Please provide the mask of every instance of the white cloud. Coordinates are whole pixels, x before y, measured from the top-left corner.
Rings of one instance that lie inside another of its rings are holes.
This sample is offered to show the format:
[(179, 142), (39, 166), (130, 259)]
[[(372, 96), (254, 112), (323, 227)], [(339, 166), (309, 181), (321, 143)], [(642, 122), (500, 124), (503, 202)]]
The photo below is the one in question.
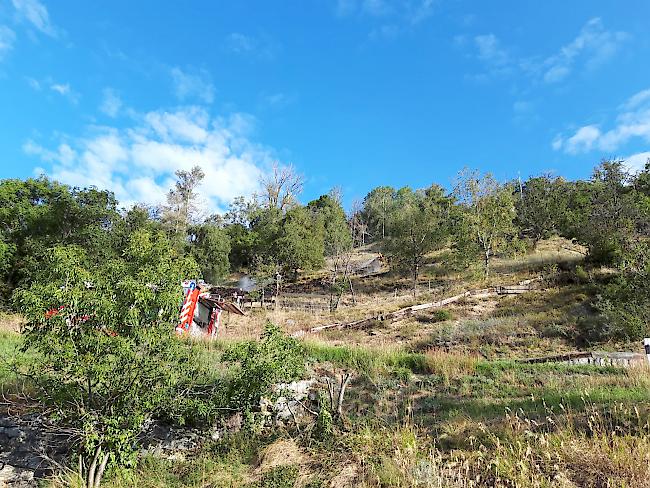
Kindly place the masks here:
[(122, 101), (118, 94), (114, 90), (110, 88), (105, 88), (103, 91), (103, 99), (99, 110), (110, 117), (116, 117), (120, 111), (122, 107)]
[(650, 90), (644, 90), (629, 98), (620, 108), (614, 126), (608, 130), (603, 130), (594, 124), (581, 127), (569, 138), (559, 134), (553, 142), (553, 149), (558, 150), (563, 150), (568, 153), (573, 154), (598, 150), (608, 152), (616, 151), (632, 140), (638, 139), (650, 144)]
[(625, 164), (629, 169), (631, 171), (636, 173), (642, 171), (650, 160), (650, 151), (646, 151), (630, 155), (624, 158)]
[(474, 38), (475, 44), (478, 50), (478, 58), (486, 62), (500, 67), (509, 63), (510, 61), (508, 54), (501, 46), (499, 41), (494, 34), (489, 34), (485, 35), (479, 35)]
[(47, 8), (37, 0), (12, 0), (13, 5), (20, 17), (25, 19), (40, 31), (48, 35), (55, 37), (58, 34), (56, 28), (52, 25)]
[(191, 99), (197, 99), (206, 103), (212, 103), (214, 99), (215, 88), (211, 81), (208, 73), (204, 70), (197, 71), (192, 73), (184, 71), (177, 67), (173, 67), (171, 71), (172, 80), (174, 85), (174, 90), (177, 97), (180, 101), (185, 101)]
[(576, 154), (580, 152), (586, 152), (590, 151), (601, 136), (602, 135), (600, 129), (594, 125), (588, 125), (577, 130), (574, 135), (561, 142), (561, 144), (564, 148), (565, 152), (572, 154)]
[(59, 84), (55, 83), (50, 86), (51, 90), (56, 92), (62, 95), (67, 95), (71, 92), (70, 85), (68, 84)]
[(13, 30), (6, 26), (0, 26), (0, 60), (2, 60), (8, 52), (9, 52), (13, 49), (13, 45), (15, 41), (15, 34)]
[(346, 16), (352, 13), (356, 8), (356, 0), (337, 0), (336, 7), (336, 11), (337, 15), (342, 16)]
[[(37, 144), (33, 140), (29, 140), (23, 145), (22, 149), (26, 154), (38, 156), (43, 162), (55, 162), (63, 166), (70, 166), (74, 161), (76, 157), (76, 153), (67, 143), (61, 143), (55, 151), (48, 150)], [(42, 168), (38, 168), (39, 172), (43, 172)]]
[(631, 97), (623, 104), (622, 108), (628, 110), (633, 110), (641, 106), (650, 101), (650, 88), (648, 88), (639, 92)]
[(564, 80), (574, 71), (578, 68), (589, 70), (597, 68), (612, 58), (630, 37), (626, 32), (606, 30), (600, 18), (593, 18), (586, 23), (575, 38), (565, 45), (560, 47), (557, 52), (549, 56), (539, 57), (514, 56), (501, 42), (494, 34), (479, 35), (474, 38), (477, 58), (487, 66), (490, 75), (498, 75), (518, 73), (549, 84), (558, 83)]
[(128, 205), (138, 202), (153, 204), (162, 203), (173, 181), (175, 171), (181, 169), (187, 170), (196, 165), (201, 166), (206, 175), (199, 190), (212, 211), (223, 210), (235, 196), (250, 195), (258, 189), (259, 177), (272, 161), (272, 151), (251, 141), (249, 137), (253, 123), (252, 116), (237, 113), (225, 118), (214, 118), (200, 107), (184, 107), (173, 111), (157, 110), (142, 115), (132, 127), (118, 129), (110, 127), (90, 127), (88, 136), (58, 146), (57, 150), (48, 150), (29, 140), (23, 147), (24, 152), (52, 165), (47, 173), (57, 180), (80, 187), (95, 186), (112, 190), (123, 204)]
[(604, 28), (601, 18), (593, 18), (585, 24), (576, 38), (561, 48), (558, 53), (547, 58), (542, 65), (543, 75), (543, 80), (548, 83), (555, 83), (561, 81), (568, 76), (576, 63), (582, 57), (586, 68), (594, 68), (609, 60), (619, 50), (621, 46), (629, 37), (628, 33), (608, 31)]
[(49, 86), (50, 90), (66, 98), (74, 104), (77, 104), (79, 100), (79, 94), (74, 91), (71, 87), (69, 83), (65, 83), (49, 82)]

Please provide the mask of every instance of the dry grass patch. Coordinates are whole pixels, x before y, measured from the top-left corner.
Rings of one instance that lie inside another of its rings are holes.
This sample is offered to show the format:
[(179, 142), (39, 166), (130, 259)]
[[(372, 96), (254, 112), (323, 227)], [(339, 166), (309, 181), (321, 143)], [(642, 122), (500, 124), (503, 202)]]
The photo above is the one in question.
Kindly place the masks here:
[(476, 371), (476, 367), (480, 358), (476, 355), (465, 354), (457, 352), (449, 352), (437, 349), (431, 349), (425, 352), (425, 362), (428, 373), (441, 376), (447, 381), (453, 378), (458, 378), (467, 375), (473, 375)]
[(0, 312), (0, 332), (13, 333), (20, 333), (21, 329), (24, 325), (25, 321), (23, 317), (17, 314), (11, 314), (3, 312)]

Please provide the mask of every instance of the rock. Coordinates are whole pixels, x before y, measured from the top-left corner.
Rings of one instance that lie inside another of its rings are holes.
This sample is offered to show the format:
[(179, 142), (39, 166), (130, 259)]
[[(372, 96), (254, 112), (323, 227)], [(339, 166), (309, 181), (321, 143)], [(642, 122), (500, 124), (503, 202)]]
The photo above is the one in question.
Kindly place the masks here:
[(47, 453), (47, 457), (53, 459), (57, 462), (62, 462), (68, 451), (67, 437), (56, 434), (45, 417), (35, 414), (30, 414), (19, 417), (0, 416), (0, 467), (5, 467), (0, 470), (0, 486), (17, 487), (28, 487), (37, 486), (38, 479), (51, 475), (54, 467), (40, 454)]
[(22, 432), (19, 428), (15, 427), (5, 427), (4, 429), (3, 427), (3, 432), (0, 432), (11, 439), (20, 437), (22, 433)]
[(268, 399), (262, 399), (260, 405), (263, 413), (269, 414), (274, 413), (276, 421), (285, 421), (304, 414), (304, 410), (301, 403), (309, 397), (313, 387), (316, 382), (315, 378), (314, 379), (295, 381), (294, 382), (274, 385), (273, 391), (281, 395), (271, 406)]
[(19, 488), (36, 488), (38, 484), (34, 477), (34, 472), (30, 470), (16, 467), (6, 464), (7, 465), (0, 464), (0, 486), (4, 487)]

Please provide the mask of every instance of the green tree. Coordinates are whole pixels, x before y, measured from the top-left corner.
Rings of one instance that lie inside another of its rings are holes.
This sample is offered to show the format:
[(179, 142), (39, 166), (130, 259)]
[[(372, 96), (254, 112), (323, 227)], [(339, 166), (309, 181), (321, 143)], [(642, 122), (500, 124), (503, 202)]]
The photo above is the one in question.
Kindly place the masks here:
[(248, 228), (241, 224), (236, 224), (228, 225), (225, 230), (230, 239), (230, 251), (228, 259), (233, 269), (248, 269), (252, 265), (255, 255), (255, 234)]
[(324, 247), (326, 256), (337, 256), (351, 249), (352, 245), (352, 238), (344, 210), (341, 205), (336, 199), (329, 195), (322, 195), (319, 198), (308, 203), (307, 208), (318, 218), (322, 220), (324, 228)]
[(77, 440), (86, 486), (99, 486), (106, 465), (133, 466), (137, 452), (137, 437), (146, 421), (168, 405), (175, 403), (196, 377), (200, 376), (193, 368), (197, 362), (190, 347), (171, 336), (177, 317), (180, 297), (179, 284), (186, 274), (198, 271), (192, 260), (176, 255), (165, 235), (138, 230), (131, 237), (122, 257), (98, 262), (77, 246), (56, 246), (50, 249), (33, 282), (17, 291), (14, 299), (28, 321), (24, 348), (37, 353), (25, 367), (25, 374), (31, 378), (53, 415)]
[(277, 261), (284, 270), (295, 277), (299, 270), (309, 271), (320, 268), (324, 263), (324, 227), (322, 218), (316, 218), (304, 207), (295, 207), (287, 212), (283, 219), (277, 241)]
[(382, 240), (386, 237), (386, 231), (390, 224), (390, 219), (395, 207), (395, 197), (396, 193), (394, 188), (387, 186), (382, 186), (372, 189), (364, 199), (363, 206), (367, 221), (370, 227), (370, 232), (377, 240), (380, 235)]
[(394, 214), (389, 230), (389, 237), (386, 242), (385, 249), (397, 264), (409, 270), (412, 278), (413, 288), (413, 294), (416, 294), (417, 282), (422, 262), (427, 254), (444, 246), (449, 235), (449, 224), (448, 220), (452, 199), (446, 196), (444, 190), (435, 184), (425, 190), (412, 191), (409, 187), (401, 189), (397, 192), (396, 205), (397, 209)]
[(40, 266), (42, 260), (50, 247), (59, 244), (81, 246), (97, 260), (110, 259), (114, 254), (112, 235), (113, 229), (120, 220), (120, 216), (117, 211), (117, 202), (111, 192), (94, 189), (74, 189), (43, 177), (24, 181), (13, 179), (0, 181), (0, 234), (6, 246), (4, 272), (0, 278), (4, 285), (4, 299), (20, 284), (29, 281)]
[(562, 232), (565, 237), (576, 240), (588, 248), (590, 259), (597, 262), (615, 264), (624, 259), (625, 249), (645, 219), (638, 193), (634, 191), (634, 186), (630, 184), (632, 180), (621, 161), (605, 161), (594, 169), (591, 181), (579, 181), (567, 186), (567, 207)]
[(350, 228), (340, 201), (340, 197), (337, 192), (331, 191), (329, 195), (324, 195), (309, 203), (307, 207), (316, 217), (321, 219), (324, 225), (324, 245), (325, 255), (330, 258), (329, 263), (330, 310), (333, 311), (337, 309), (346, 284), (353, 290), (350, 277), (351, 269), (352, 247), (353, 243)]
[(203, 278), (208, 282), (214, 284), (220, 283), (230, 271), (229, 255), (231, 250), (230, 241), (230, 237), (226, 231), (213, 224), (204, 224), (195, 226), (189, 228), (189, 242), (190, 254), (199, 265)]
[(619, 264), (619, 273), (616, 277), (603, 287), (597, 301), (597, 306), (604, 318), (599, 329), (590, 333), (592, 339), (607, 340), (613, 338), (631, 341), (639, 340), (650, 335), (650, 243), (647, 236), (641, 240), (627, 253), (625, 259)]
[(634, 186), (637, 191), (647, 197), (650, 197), (650, 157), (644, 167), (644, 169), (637, 174), (634, 180)]
[(512, 248), (516, 238), (516, 228), (514, 224), (514, 219), (516, 215), (512, 190), (509, 186), (501, 184), (489, 173), (482, 175), (476, 171), (465, 169), (459, 175), (454, 194), (460, 204), (460, 212), (456, 230), (456, 239), (459, 252), (466, 257), (478, 257), (482, 260), (485, 279), (489, 276), (491, 260), (495, 253), (503, 252)]
[(522, 235), (530, 239), (533, 243), (535, 249), (540, 240), (550, 237), (559, 227), (558, 223), (566, 211), (566, 200), (563, 189), (564, 181), (559, 178), (554, 178), (548, 175), (533, 177), (527, 180), (515, 197), (515, 204), (517, 215), (516, 222), (521, 230)]

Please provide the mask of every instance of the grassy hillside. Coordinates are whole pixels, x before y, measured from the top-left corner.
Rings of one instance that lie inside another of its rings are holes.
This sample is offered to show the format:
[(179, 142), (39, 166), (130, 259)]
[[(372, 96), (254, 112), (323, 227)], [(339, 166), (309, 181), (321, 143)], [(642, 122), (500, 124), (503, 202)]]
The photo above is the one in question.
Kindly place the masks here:
[[(309, 365), (307, 377), (317, 378), (324, 390), (323, 378), (349, 373), (353, 376), (343, 403), (344, 422), (324, 435), (318, 433), (320, 419), (309, 413), (298, 421), (263, 430), (246, 423), (217, 440), (207, 438), (200, 449), (171, 460), (146, 455), (133, 472), (112, 471), (105, 484), (112, 487), (342, 487), (591, 486), (650, 486), (650, 370), (645, 364), (632, 368), (584, 366), (553, 363), (523, 364), (515, 359), (586, 349), (641, 350), (641, 344), (591, 344), (585, 332), (598, 317), (592, 306), (599, 280), (607, 280), (610, 272), (605, 269), (574, 270), (582, 255), (563, 240), (544, 242), (535, 253), (494, 263), (495, 273), (487, 284), (471, 272), (450, 272), (438, 267), (436, 256), (431, 256), (419, 284), (420, 291), (415, 298), (408, 293), (409, 282), (396, 274), (354, 279), (357, 304), (341, 307), (336, 313), (253, 309), (244, 317), (229, 317), (218, 341), (202, 344), (204, 361), (218, 366), (225, 347), (258, 336), (268, 319), (290, 332), (330, 322), (343, 322), (446, 297), (467, 289), (511, 283), (543, 274), (546, 278), (538, 289), (521, 295), (466, 299), (440, 309), (423, 311), (395, 323), (378, 322), (366, 330), (338, 330), (303, 337)], [(0, 335), (0, 352), (5, 356), (13, 354), (21, 339), (14, 326), (5, 325)], [(16, 384), (9, 371), (0, 372), (5, 388)], [(51, 483), (63, 487), (73, 476), (65, 473)]]

